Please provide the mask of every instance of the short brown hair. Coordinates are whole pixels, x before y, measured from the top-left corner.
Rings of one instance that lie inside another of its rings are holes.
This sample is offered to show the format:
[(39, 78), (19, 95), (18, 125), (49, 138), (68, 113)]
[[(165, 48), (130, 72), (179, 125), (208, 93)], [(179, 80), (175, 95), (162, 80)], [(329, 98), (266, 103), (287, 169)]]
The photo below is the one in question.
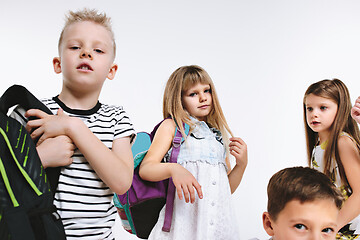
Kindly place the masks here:
[(333, 200), (337, 208), (340, 209), (344, 200), (344, 199), (341, 193), (330, 180), (326, 175), (314, 169), (307, 167), (294, 167), (290, 168), (286, 168), (274, 174), (269, 181), (267, 189), (268, 201), (267, 210), (271, 218), (275, 221), (278, 215), (284, 208), (287, 203), (292, 200), (298, 200), (302, 203), (321, 199), (325, 200), (326, 199)]
[(65, 24), (59, 38), (58, 47), (59, 53), (60, 51), (60, 47), (63, 39), (63, 35), (66, 28), (72, 24), (77, 22), (90, 21), (98, 24), (102, 26), (108, 30), (112, 38), (114, 55), (115, 57), (116, 51), (116, 47), (114, 34), (112, 30), (111, 23), (111, 18), (109, 17), (104, 13), (99, 13), (97, 10), (84, 8), (83, 10), (75, 11), (77, 12), (69, 11), (65, 18)]

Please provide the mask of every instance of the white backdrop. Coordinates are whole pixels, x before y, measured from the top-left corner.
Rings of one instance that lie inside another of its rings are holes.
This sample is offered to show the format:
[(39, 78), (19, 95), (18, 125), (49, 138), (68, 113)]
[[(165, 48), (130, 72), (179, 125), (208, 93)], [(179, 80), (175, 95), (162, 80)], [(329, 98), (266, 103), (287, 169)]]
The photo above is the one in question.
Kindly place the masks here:
[[(261, 215), (266, 209), (266, 185), (272, 174), (285, 167), (306, 164), (305, 143), (302, 110), (302, 100), (305, 90), (311, 83), (327, 78), (338, 78), (344, 81), (350, 91), (353, 102), (360, 93), (359, 59), (360, 53), (360, 1), (354, 0), (271, 0), (176, 1), (156, 0), (152, 1), (140, 0), (131, 1), (115, 0), (84, 0), (40, 1), (0, 0), (0, 7), (0, 56), (1, 94), (9, 86), (15, 83), (24, 85), (40, 98), (57, 95), (61, 88), (61, 77), (52, 71), (52, 58), (57, 56), (57, 41), (64, 22), (64, 14), (69, 10), (76, 10), (84, 7), (97, 8), (112, 17), (116, 41), (118, 46), (116, 61), (120, 67), (114, 80), (105, 82), (100, 101), (124, 106), (135, 124), (137, 130), (149, 131), (162, 117), (162, 96), (165, 83), (172, 72), (181, 65), (197, 64), (205, 68), (213, 79), (219, 95), (222, 106), (233, 132), (244, 139), (248, 145), (249, 163), (242, 182), (233, 196), (234, 209), (242, 239), (257, 237), (263, 239), (268, 236), (262, 228)], [(117, 225), (116, 232), (118, 239), (135, 239)]]

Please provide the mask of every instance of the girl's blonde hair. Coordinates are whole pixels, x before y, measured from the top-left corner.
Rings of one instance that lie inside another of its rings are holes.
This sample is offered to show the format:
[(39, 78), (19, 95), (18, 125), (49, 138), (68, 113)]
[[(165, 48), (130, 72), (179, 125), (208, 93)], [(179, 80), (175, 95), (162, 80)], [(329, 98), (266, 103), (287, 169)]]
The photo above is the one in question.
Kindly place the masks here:
[(182, 94), (197, 83), (206, 84), (210, 85), (212, 100), (212, 109), (206, 119), (207, 124), (211, 127), (213, 127), (221, 131), (224, 143), (228, 143), (229, 139), (228, 134), (233, 135), (228, 125), (219, 102), (213, 82), (207, 72), (199, 66), (194, 65), (184, 66), (179, 68), (173, 72), (167, 82), (164, 93), (163, 102), (163, 117), (168, 118), (170, 117), (174, 119), (181, 132), (185, 137), (183, 123), (187, 123), (190, 127), (194, 127), (190, 119), (189, 113), (184, 108), (182, 102)]
[(68, 13), (65, 17), (65, 24), (60, 35), (58, 46), (59, 51), (60, 53), (60, 49), (63, 38), (64, 32), (67, 27), (74, 23), (88, 21), (96, 23), (102, 26), (109, 31), (110, 34), (112, 39), (113, 45), (114, 56), (115, 58), (116, 50), (116, 46), (115, 39), (111, 24), (111, 18), (109, 17), (104, 13), (99, 13), (97, 10), (93, 9), (84, 8), (83, 10), (75, 11), (77, 12), (69, 11)]
[(325, 163), (324, 172), (329, 178), (330, 176), (332, 167), (334, 163), (333, 160), (335, 160), (339, 168), (341, 180), (348, 187), (350, 187), (345, 174), (344, 168), (340, 160), (338, 149), (338, 140), (342, 132), (348, 133), (355, 141), (358, 147), (360, 142), (360, 137), (358, 125), (352, 118), (350, 113), (352, 106), (348, 90), (345, 84), (340, 79), (334, 79), (332, 80), (323, 80), (315, 83), (309, 86), (305, 93), (303, 101), (304, 120), (306, 136), (308, 161), (309, 166), (311, 166), (312, 151), (318, 140), (318, 133), (314, 132), (308, 125), (306, 119), (306, 97), (310, 94), (329, 99), (335, 102), (338, 107), (335, 118), (330, 130), (330, 135), (325, 149), (324, 158)]

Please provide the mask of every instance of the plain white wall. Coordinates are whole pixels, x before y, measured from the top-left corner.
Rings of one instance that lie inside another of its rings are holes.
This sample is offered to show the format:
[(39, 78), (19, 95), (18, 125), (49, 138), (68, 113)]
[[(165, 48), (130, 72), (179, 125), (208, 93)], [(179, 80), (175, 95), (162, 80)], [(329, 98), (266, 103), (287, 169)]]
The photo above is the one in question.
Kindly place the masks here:
[[(249, 163), (242, 182), (232, 199), (242, 240), (257, 237), (265, 240), (267, 236), (262, 227), (261, 214), (266, 208), (266, 185), (272, 174), (285, 167), (306, 164), (306, 158), (302, 108), (302, 100), (305, 90), (311, 83), (324, 79), (338, 78), (344, 81), (350, 90), (352, 101), (360, 94), (360, 70), (359, 66), (360, 48), (360, 2), (356, 0), (271, 0), (176, 1), (156, 0), (152, 1), (140, 0), (131, 1), (115, 0), (85, 0), (39, 1), (1, 0), (0, 5), (0, 70), (1, 80), (0, 95), (8, 87), (15, 83), (24, 85), (40, 98), (57, 95), (61, 88), (61, 77), (52, 71), (52, 58), (57, 56), (57, 41), (64, 22), (64, 14), (69, 10), (76, 10), (84, 7), (95, 8), (105, 12), (112, 17), (117, 46), (118, 73), (113, 81), (106, 81), (101, 96), (100, 101), (124, 106), (135, 124), (137, 130), (149, 131), (162, 117), (162, 96), (165, 83), (172, 72), (181, 65), (196, 64), (205, 68), (213, 79), (219, 95), (222, 106), (233, 132), (244, 139), (248, 145)], [(134, 239), (117, 224), (116, 232), (119, 239)]]

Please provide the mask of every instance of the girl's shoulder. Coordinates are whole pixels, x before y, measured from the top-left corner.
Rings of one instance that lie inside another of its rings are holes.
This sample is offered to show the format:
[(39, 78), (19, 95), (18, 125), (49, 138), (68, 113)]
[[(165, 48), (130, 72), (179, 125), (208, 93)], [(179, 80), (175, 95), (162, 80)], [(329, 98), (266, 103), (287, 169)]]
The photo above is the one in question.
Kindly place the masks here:
[(339, 152), (344, 151), (357, 151), (358, 147), (356, 141), (348, 134), (344, 132), (339, 136), (338, 141), (338, 146)]
[[(345, 135), (343, 135), (339, 137), (337, 146), (338, 152), (341, 162), (344, 167), (344, 170), (352, 168), (360, 163), (360, 152), (355, 140)], [(353, 173), (350, 174), (352, 175), (357, 172), (356, 171), (357, 167), (355, 167)], [(348, 174), (350, 172), (345, 172), (346, 175), (349, 180)]]
[(161, 123), (159, 127), (170, 129), (175, 129), (176, 127), (176, 125), (173, 119), (169, 118), (165, 119), (164, 119), (162, 123)]
[(158, 128), (156, 132), (156, 134), (164, 134), (168, 135), (169, 134), (174, 135), (175, 129), (176, 129), (176, 125), (173, 119), (169, 118), (163, 120)]
[(345, 132), (342, 132), (339, 137), (338, 140), (338, 145), (339, 143), (344, 144), (353, 144), (357, 145), (357, 144), (354, 138), (349, 134)]
[(353, 140), (353, 137), (349, 134), (346, 132), (341, 132), (340, 135), (340, 137), (345, 137), (349, 138)]

